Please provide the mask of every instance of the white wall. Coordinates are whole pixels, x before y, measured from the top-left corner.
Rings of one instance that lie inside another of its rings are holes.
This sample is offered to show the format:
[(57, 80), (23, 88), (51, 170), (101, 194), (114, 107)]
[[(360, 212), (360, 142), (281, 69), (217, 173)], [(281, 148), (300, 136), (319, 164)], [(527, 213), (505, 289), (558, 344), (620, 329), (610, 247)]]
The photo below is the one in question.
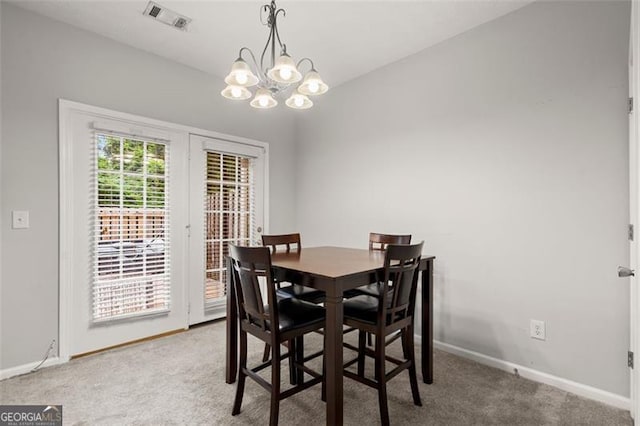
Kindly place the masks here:
[[(306, 245), (329, 244), (365, 247), (369, 232), (412, 233), (415, 241), (426, 240), (425, 252), (435, 254), (435, 338), (441, 341), (628, 397), (629, 391), (626, 357), (629, 339), (628, 282), (616, 278), (616, 266), (628, 264), (628, 245), (625, 232), (629, 213), (628, 190), (627, 67), (630, 7), (629, 2), (539, 2), (332, 90), (318, 104), (313, 114), (297, 123), (297, 221)], [(529, 319), (546, 320), (547, 341), (537, 341), (529, 338)]]
[[(246, 103), (234, 104), (218, 95), (224, 84), (221, 79), (101, 37), (3, 3), (1, 33), (2, 68), (1, 72), (2, 108), (2, 154), (1, 173), (2, 254), (0, 324), (0, 369), (40, 360), (52, 339), (58, 339), (58, 122), (57, 99), (62, 98), (177, 123), (270, 142), (270, 206), (271, 232), (294, 231), (294, 186), (290, 176), (294, 158), (293, 117), (288, 110), (255, 111)], [(10, 230), (10, 212), (17, 209), (30, 211), (31, 228), (27, 230)]]

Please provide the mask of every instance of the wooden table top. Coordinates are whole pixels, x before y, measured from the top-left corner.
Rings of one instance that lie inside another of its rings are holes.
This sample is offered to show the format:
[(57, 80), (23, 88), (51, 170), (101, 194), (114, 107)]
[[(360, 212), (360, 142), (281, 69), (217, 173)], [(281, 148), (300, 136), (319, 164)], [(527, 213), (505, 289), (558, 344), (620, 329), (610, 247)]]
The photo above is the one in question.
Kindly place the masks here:
[[(384, 261), (384, 252), (379, 250), (357, 249), (338, 247), (312, 247), (310, 248), (302, 248), (301, 252), (289, 253), (277, 253), (272, 256), (272, 264), (277, 267), (280, 267), (331, 278), (337, 278), (370, 271), (374, 271), (383, 267)], [(433, 256), (425, 256), (427, 259)]]

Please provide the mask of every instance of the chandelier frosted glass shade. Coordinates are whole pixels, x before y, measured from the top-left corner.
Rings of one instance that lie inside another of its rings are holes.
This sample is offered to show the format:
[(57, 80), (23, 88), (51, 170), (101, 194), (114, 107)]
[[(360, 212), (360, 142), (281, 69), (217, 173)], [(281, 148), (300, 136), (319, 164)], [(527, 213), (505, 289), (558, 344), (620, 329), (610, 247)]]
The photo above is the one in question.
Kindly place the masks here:
[(302, 94), (296, 91), (286, 100), (285, 104), (289, 107), (295, 109), (307, 109), (312, 107), (313, 103), (306, 95)]
[(267, 76), (278, 83), (287, 84), (296, 83), (302, 79), (302, 75), (298, 70), (292, 58), (284, 52), (277, 60), (272, 68), (267, 72)]
[(306, 74), (302, 83), (298, 88), (299, 92), (305, 95), (312, 95), (312, 96), (324, 94), (328, 91), (328, 85), (324, 83), (319, 74), (315, 70), (311, 70)]
[(252, 94), (246, 87), (232, 85), (228, 85), (221, 93), (222, 96), (228, 99), (237, 100), (245, 100), (251, 98)]
[(278, 102), (273, 98), (271, 91), (263, 88), (258, 89), (254, 98), (250, 103), (252, 107), (260, 109), (266, 109), (271, 108), (277, 106)]
[(229, 85), (233, 86), (237, 86), (250, 87), (256, 85), (259, 81), (258, 77), (252, 72), (248, 64), (242, 59), (237, 59), (233, 64), (230, 72), (225, 79), (225, 82)]

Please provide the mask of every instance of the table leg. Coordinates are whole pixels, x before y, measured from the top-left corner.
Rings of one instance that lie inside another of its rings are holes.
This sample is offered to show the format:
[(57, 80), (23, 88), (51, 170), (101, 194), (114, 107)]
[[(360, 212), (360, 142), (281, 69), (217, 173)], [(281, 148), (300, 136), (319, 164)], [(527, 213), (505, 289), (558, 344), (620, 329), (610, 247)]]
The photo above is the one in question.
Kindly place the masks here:
[(326, 376), (326, 424), (339, 426), (343, 424), (343, 333), (343, 306), (342, 301), (343, 293), (341, 289), (336, 289), (334, 285), (330, 285), (326, 295), (325, 306), (326, 311), (325, 344)]
[(422, 374), (424, 383), (433, 384), (433, 259), (427, 261), (426, 269), (422, 271), (422, 286), (421, 290), (422, 296)]
[(238, 365), (238, 334), (237, 301), (236, 301), (234, 276), (230, 256), (226, 258), (227, 275), (227, 305), (226, 328), (226, 364), (225, 377), (226, 383), (232, 384), (236, 381)]

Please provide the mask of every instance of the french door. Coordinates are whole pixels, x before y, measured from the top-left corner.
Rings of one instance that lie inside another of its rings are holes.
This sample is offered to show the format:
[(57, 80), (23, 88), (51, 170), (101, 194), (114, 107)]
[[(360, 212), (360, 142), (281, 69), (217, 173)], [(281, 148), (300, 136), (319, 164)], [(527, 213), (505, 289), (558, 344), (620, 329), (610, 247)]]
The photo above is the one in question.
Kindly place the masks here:
[(228, 279), (225, 266), (225, 258), (228, 254), (230, 244), (251, 245), (259, 244), (264, 225), (265, 201), (265, 151), (264, 147), (195, 135), (190, 135), (189, 209), (189, 325), (221, 317), (226, 315), (226, 284)]
[(187, 327), (186, 277), (187, 211), (187, 193), (188, 147), (185, 133), (173, 129), (165, 123), (70, 102), (60, 101), (61, 147), (61, 282), (60, 321), (61, 358), (65, 358)]
[(60, 100), (60, 355), (61, 359), (185, 328), (189, 325), (225, 316), (226, 275), (225, 260), (230, 244), (256, 245), (264, 226), (267, 182), (267, 145), (247, 140), (232, 141), (194, 135), (198, 130), (156, 120), (68, 101)]

